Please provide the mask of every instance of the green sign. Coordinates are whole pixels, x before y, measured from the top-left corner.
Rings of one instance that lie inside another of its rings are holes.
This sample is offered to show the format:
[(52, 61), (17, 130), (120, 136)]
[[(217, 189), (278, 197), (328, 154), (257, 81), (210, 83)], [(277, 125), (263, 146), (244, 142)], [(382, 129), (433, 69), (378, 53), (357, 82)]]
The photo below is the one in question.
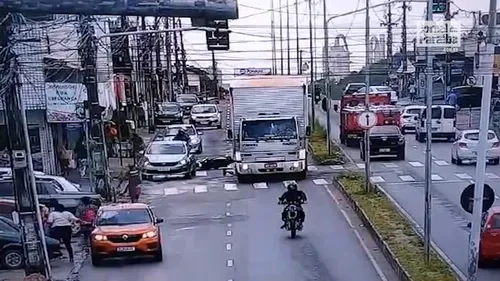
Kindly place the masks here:
[(432, 9), (433, 13), (437, 14), (441, 14), (446, 12), (447, 4), (447, 0), (433, 0), (433, 4)]

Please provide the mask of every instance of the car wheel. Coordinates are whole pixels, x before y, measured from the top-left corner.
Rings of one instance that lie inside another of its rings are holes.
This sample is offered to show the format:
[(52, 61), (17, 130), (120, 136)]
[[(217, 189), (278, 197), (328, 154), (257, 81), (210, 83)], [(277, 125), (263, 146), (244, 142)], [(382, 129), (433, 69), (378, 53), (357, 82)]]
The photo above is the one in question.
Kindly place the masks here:
[(221, 129), (222, 127), (222, 125), (220, 123), (218, 126), (217, 124), (217, 129)]
[(23, 256), (22, 249), (14, 248), (8, 248), (4, 250), (3, 249), (1, 256), (1, 263), (3, 268), (9, 270), (22, 268), (23, 266)]
[(456, 164), (456, 160), (453, 156), (452, 154), (451, 158), (451, 162), (452, 164)]
[(203, 146), (201, 142), (199, 148), (197, 152), (198, 154), (202, 154), (203, 152)]
[(405, 160), (405, 149), (404, 147), (402, 148), (398, 151), (397, 159), (400, 160)]
[(500, 158), (497, 158), (492, 160), (492, 165), (499, 165), (500, 163)]
[(92, 254), (91, 257), (91, 261), (93, 266), (97, 267), (101, 265), (102, 263), (102, 257), (100, 255), (96, 254)]
[(154, 255), (154, 260), (157, 262), (162, 262), (163, 260), (163, 255), (162, 248), (161, 245), (159, 249)]
[(463, 165), (463, 161), (460, 159), (458, 155), (456, 155), (456, 164), (459, 165)]

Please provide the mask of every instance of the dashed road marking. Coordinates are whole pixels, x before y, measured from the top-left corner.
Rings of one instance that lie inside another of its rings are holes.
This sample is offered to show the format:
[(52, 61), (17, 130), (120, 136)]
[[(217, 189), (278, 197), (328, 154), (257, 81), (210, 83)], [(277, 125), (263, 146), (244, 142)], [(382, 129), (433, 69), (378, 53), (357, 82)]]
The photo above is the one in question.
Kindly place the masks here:
[(344, 170), (344, 167), (341, 165), (330, 165), (329, 167), (333, 170)]
[(432, 174), (431, 176), (431, 180), (434, 181), (442, 181), (443, 179), (442, 177), (436, 174)]
[(226, 243), (226, 251), (231, 251), (232, 249), (232, 244), (230, 243)]
[(391, 163), (383, 163), (383, 165), (387, 168), (396, 168), (398, 167), (397, 164)]
[(204, 193), (208, 192), (208, 187), (204, 185), (198, 185), (194, 187), (194, 193)]
[(226, 183), (225, 185), (224, 183), (224, 189), (227, 191), (237, 191), (238, 189), (237, 184)]
[(232, 230), (227, 230), (226, 232), (226, 236), (232, 236)]
[(497, 175), (493, 173), (485, 173), (486, 177), (490, 179), (500, 179), (500, 176)]
[(464, 180), (467, 179), (472, 179), (472, 177), (467, 174), (463, 173), (459, 173), (454, 175), (459, 178)]
[(416, 179), (409, 175), (402, 175), (404, 176), (399, 176), (400, 179), (405, 182), (414, 182), (415, 180)]
[(324, 179), (314, 179), (313, 182), (315, 185), (325, 185), (329, 183)]
[(442, 160), (441, 160), (434, 161), (435, 164), (439, 166), (447, 166), (451, 165), (447, 162)]
[(201, 177), (207, 176), (207, 171), (196, 171), (196, 176), (203, 176)]
[(408, 162), (408, 164), (414, 167), (424, 167), (424, 164), (420, 163), (422, 162), (415, 161), (413, 162)]
[(315, 166), (308, 166), (308, 170), (311, 171), (318, 171), (318, 168)]
[(228, 262), (226, 263), (227, 267), (233, 267), (234, 265), (234, 261), (230, 259), (226, 261)]
[(268, 187), (267, 183), (254, 183), (253, 186), (256, 189), (267, 189)]
[(164, 188), (164, 195), (167, 196), (171, 195), (175, 195), (179, 194), (179, 190), (176, 188)]
[(226, 212), (225, 215), (226, 217), (230, 217), (231, 215), (231, 213), (230, 212)]
[(371, 179), (370, 180), (374, 183), (381, 183), (385, 182), (385, 179), (383, 177), (379, 176), (373, 176), (369, 178)]
[(360, 169), (364, 169), (365, 168), (365, 164), (363, 163), (359, 163), (355, 165)]

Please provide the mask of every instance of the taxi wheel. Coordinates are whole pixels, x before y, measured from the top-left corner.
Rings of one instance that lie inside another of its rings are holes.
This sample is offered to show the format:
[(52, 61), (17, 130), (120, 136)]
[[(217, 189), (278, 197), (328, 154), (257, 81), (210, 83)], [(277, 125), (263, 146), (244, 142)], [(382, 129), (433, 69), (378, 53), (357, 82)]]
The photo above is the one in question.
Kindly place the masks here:
[(96, 254), (92, 254), (91, 257), (91, 261), (93, 266), (97, 267), (101, 265), (102, 263), (102, 257), (100, 257), (100, 256)]
[(163, 260), (163, 256), (162, 247), (160, 246), (159, 250), (155, 253), (154, 258), (155, 261), (158, 262), (162, 262)]

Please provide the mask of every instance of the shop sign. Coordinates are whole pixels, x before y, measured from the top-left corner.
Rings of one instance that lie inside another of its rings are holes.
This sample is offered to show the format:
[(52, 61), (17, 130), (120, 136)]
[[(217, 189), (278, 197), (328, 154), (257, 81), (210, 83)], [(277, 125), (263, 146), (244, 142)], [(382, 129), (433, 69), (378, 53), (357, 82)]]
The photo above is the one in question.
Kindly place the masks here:
[(46, 101), (46, 110), (47, 122), (52, 123), (66, 123), (83, 122), (85, 119), (85, 114), (84, 103), (87, 99), (87, 92), (86, 88), (83, 84), (71, 83), (45, 83)]

